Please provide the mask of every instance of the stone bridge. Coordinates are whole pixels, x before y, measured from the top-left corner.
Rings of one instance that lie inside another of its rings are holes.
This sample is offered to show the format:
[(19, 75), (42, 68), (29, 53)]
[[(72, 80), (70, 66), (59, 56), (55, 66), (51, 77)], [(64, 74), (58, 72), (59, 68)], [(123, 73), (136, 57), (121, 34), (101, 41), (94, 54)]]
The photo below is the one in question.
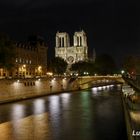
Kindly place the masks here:
[(111, 84), (115, 84), (113, 83), (117, 84), (124, 83), (124, 81), (122, 77), (120, 76), (80, 76), (82, 77), (75, 78), (75, 82), (74, 80), (73, 83), (70, 85), (76, 88), (78, 87), (82, 89), (83, 89), (95, 86), (101, 86)]
[(101, 82), (109, 82), (110, 81), (119, 82), (123, 83), (124, 81), (122, 77), (120, 76), (80, 76), (82, 77), (78, 77), (78, 80), (80, 83), (81, 84), (88, 82), (95, 81), (100, 83)]

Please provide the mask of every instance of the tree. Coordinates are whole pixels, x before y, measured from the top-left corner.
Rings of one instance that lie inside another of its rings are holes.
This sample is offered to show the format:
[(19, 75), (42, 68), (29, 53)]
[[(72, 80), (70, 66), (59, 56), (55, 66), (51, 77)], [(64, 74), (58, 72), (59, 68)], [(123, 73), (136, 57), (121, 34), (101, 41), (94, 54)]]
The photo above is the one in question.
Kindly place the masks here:
[(130, 71), (128, 70), (135, 67), (135, 61), (133, 56), (127, 56), (124, 58), (123, 67), (124, 69)]
[(104, 75), (111, 74), (115, 73), (116, 69), (116, 65), (115, 62), (111, 56), (107, 54), (103, 54), (99, 56), (98, 55), (95, 62), (96, 72), (99, 74)]
[(49, 63), (48, 66), (48, 70), (53, 72), (55, 74), (61, 75), (65, 73), (67, 68), (67, 62), (63, 59), (59, 57), (54, 57), (56, 58), (52, 58)]
[(15, 52), (14, 43), (10, 40), (8, 36), (2, 35), (0, 35), (0, 68), (4, 68), (8, 70), (12, 69), (12, 68), (14, 65)]
[(128, 72), (130, 73), (128, 74), (140, 74), (140, 64), (139, 66), (140, 62), (140, 57), (134, 56), (129, 55), (131, 56), (126, 56), (124, 59), (123, 65), (123, 69)]
[(79, 73), (80, 75), (84, 75), (85, 72), (85, 76), (87, 72), (88, 75), (93, 75), (95, 71), (94, 68), (94, 63), (92, 62), (78, 61), (80, 62), (77, 62), (73, 64), (72, 63), (71, 70), (71, 71), (75, 71)]

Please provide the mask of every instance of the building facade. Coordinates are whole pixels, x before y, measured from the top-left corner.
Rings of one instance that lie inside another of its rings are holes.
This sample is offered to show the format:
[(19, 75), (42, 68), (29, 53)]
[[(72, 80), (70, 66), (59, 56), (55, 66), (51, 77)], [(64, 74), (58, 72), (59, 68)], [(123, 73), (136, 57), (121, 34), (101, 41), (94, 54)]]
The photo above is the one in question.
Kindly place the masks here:
[(14, 64), (13, 68), (9, 71), (5, 69), (1, 69), (0, 72), (0, 76), (3, 77), (27, 78), (40, 77), (46, 75), (47, 69), (47, 46), (44, 40), (40, 37), (36, 36), (33, 36), (29, 38), (28, 41), (24, 42), (21, 42), (15, 43), (14, 48), (15, 55), (13, 60), (14, 60), (13, 64)]
[(37, 37), (32, 37), (28, 42), (24, 43), (17, 43), (16, 46), (16, 51), (15, 66), (14, 75), (18, 77), (27, 77), (42, 76), (46, 74), (47, 70), (47, 46), (45, 42), (41, 38)]
[(75, 32), (73, 36), (73, 44), (71, 47), (70, 42), (69, 34), (65, 32), (57, 32), (56, 35), (56, 40), (55, 53), (55, 57), (60, 57), (64, 59), (68, 64), (72, 64), (79, 61), (87, 61), (88, 59), (88, 52), (87, 39), (86, 34), (83, 30), (79, 32)]

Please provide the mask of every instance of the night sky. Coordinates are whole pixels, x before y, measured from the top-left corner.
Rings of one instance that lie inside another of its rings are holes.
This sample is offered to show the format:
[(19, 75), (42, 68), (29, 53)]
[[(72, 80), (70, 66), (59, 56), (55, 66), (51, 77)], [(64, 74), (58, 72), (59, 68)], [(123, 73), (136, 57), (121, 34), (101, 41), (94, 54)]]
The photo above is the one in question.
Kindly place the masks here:
[(52, 54), (55, 44), (55, 33), (58, 31), (64, 31), (69, 33), (72, 41), (73, 33), (82, 29), (86, 32), (88, 39), (88, 44), (90, 52), (95, 47), (97, 55), (103, 53), (108, 53), (112, 55), (115, 59), (121, 62), (123, 57), (128, 54), (140, 54), (140, 6), (137, 1), (133, 0), (10, 0), (0, 0), (0, 32), (4, 32), (10, 35), (10, 37), (16, 40), (26, 40), (29, 35), (34, 34), (43, 36), (48, 44), (49, 50)]

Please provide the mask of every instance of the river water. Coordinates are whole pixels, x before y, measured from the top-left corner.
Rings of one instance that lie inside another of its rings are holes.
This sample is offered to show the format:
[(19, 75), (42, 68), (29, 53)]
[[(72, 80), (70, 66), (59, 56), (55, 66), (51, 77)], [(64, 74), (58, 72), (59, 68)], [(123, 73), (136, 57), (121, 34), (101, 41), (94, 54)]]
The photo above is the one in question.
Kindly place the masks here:
[(127, 140), (127, 137), (125, 123), (122, 104), (120, 94), (120, 86), (109, 86), (94, 88), (86, 90), (69, 93), (63, 93), (58, 95), (54, 95), (33, 99), (12, 103), (0, 105), (0, 140)]

